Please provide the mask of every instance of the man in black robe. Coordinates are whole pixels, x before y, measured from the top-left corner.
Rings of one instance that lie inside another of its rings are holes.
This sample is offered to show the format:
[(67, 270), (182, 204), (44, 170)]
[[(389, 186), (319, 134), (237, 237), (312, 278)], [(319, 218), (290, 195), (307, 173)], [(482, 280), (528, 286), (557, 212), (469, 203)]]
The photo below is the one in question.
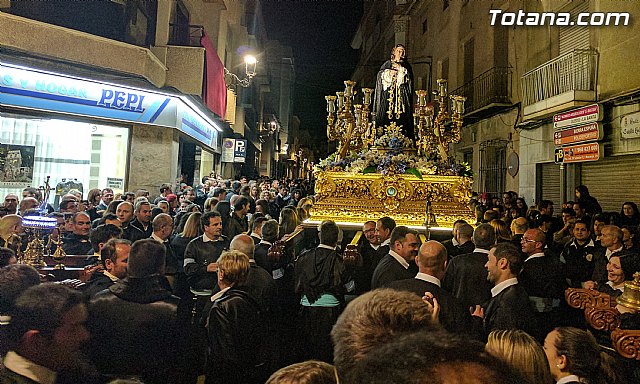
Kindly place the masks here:
[(403, 135), (412, 140), (415, 140), (413, 121), (413, 74), (412, 69), (406, 58), (406, 50), (403, 44), (398, 44), (391, 50), (391, 58), (382, 65), (377, 76), (373, 108), (373, 112), (375, 119), (376, 127), (383, 127), (393, 122), (400, 126)]
[(520, 329), (534, 336), (545, 336), (539, 334), (529, 302), (529, 297), (524, 289), (518, 282), (517, 276), (522, 264), (519, 250), (512, 244), (507, 242), (498, 244), (490, 250), (486, 264), (487, 274), (487, 280), (495, 285), (491, 290), (492, 298), (481, 306), (477, 306), (473, 314), (475, 319), (482, 319), (482, 332), (485, 339), (492, 330), (499, 330)]
[(432, 240), (425, 243), (421, 246), (416, 260), (419, 270), (418, 274), (414, 278), (396, 281), (394, 281), (387, 286), (394, 289), (410, 291), (421, 297), (425, 296), (425, 292), (430, 292), (438, 303), (440, 307), (439, 318), (440, 323), (448, 331), (455, 333), (468, 331), (470, 328), (471, 318), (468, 309), (463, 307), (461, 303), (452, 295), (441, 288), (441, 280), (444, 276), (447, 260), (447, 253), (445, 248), (441, 243)]
[(398, 226), (391, 232), (390, 244), (391, 248), (388, 254), (381, 259), (373, 273), (371, 285), (371, 289), (381, 288), (394, 281), (412, 278), (415, 276), (418, 270), (414, 260), (418, 253), (419, 243), (418, 235), (416, 231), (405, 226)]
[(485, 265), (490, 249), (495, 243), (496, 236), (495, 231), (491, 225), (485, 223), (478, 226), (473, 233), (473, 240), (475, 247), (472, 253), (457, 256), (451, 260), (447, 268), (442, 284), (443, 288), (454, 295), (465, 307), (469, 308), (483, 303), (491, 297), (491, 285), (486, 279), (486, 272)]

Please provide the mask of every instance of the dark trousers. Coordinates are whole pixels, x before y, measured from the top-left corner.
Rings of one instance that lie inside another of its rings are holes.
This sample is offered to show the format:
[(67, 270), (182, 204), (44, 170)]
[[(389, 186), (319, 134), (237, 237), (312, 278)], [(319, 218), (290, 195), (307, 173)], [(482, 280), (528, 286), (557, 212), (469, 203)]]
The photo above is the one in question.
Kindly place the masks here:
[(323, 361), (331, 364), (333, 360), (333, 347), (330, 336), (332, 328), (341, 312), (341, 306), (329, 307), (319, 307), (303, 306), (300, 313), (300, 322), (303, 338), (304, 345), (301, 346), (301, 350), (306, 351), (305, 359), (313, 359)]

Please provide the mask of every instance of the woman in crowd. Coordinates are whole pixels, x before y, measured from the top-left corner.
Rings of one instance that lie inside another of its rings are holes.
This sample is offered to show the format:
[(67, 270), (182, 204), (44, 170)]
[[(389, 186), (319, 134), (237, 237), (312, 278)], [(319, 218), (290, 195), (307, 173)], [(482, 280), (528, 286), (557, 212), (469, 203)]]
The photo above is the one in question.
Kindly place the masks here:
[(524, 198), (520, 197), (518, 197), (515, 202), (515, 207), (518, 213), (518, 217), (527, 217), (528, 206)]
[(625, 226), (635, 228), (637, 228), (640, 223), (640, 212), (635, 202), (625, 202), (622, 206), (620, 213), (619, 226)]
[(257, 201), (260, 197), (260, 191), (259, 187), (255, 184), (250, 188), (250, 195), (253, 199)]
[(505, 242), (511, 242), (512, 237), (509, 228), (503, 220), (497, 219), (493, 219), (495, 220), (491, 220), (489, 224), (493, 227), (496, 233), (496, 243)]
[(607, 293), (611, 296), (616, 297), (620, 296), (624, 291), (624, 282), (633, 280), (633, 273), (640, 271), (640, 257), (634, 254), (623, 256), (617, 256), (614, 253), (610, 258), (607, 264), (607, 276), (608, 280), (606, 284), (597, 285), (592, 281), (585, 282), (584, 288), (595, 289), (601, 292)]
[(519, 372), (527, 379), (527, 384), (551, 384), (553, 381), (545, 353), (541, 346), (532, 336), (521, 330), (495, 330), (489, 334), (486, 346), (486, 351), (492, 355), (504, 361), (505, 363)]
[(208, 212), (212, 210), (218, 202), (218, 199), (215, 197), (208, 197), (205, 201), (203, 208), (204, 208), (204, 212)]
[(618, 370), (613, 367), (614, 362), (612, 357), (601, 351), (593, 335), (583, 330), (570, 327), (558, 327), (549, 333), (544, 342), (544, 349), (551, 373), (557, 384), (581, 383), (586, 384), (617, 384), (623, 382)]
[[(200, 224), (201, 212), (185, 213), (185, 220), (183, 229), (174, 237), (171, 243), (172, 248), (177, 258), (182, 259), (184, 258), (184, 253), (189, 242), (203, 233), (203, 230)], [(177, 226), (179, 231), (180, 225)]]
[(636, 233), (637, 233), (637, 229), (633, 227), (622, 227), (621, 229), (623, 233), (623, 243), (625, 250), (627, 250), (636, 253), (640, 253), (639, 247), (638, 245)]
[(575, 190), (575, 196), (577, 201), (584, 204), (584, 208), (586, 212), (589, 216), (593, 216), (593, 215), (598, 213), (602, 213), (602, 209), (596, 198), (590, 195), (588, 188), (584, 185), (578, 185)]

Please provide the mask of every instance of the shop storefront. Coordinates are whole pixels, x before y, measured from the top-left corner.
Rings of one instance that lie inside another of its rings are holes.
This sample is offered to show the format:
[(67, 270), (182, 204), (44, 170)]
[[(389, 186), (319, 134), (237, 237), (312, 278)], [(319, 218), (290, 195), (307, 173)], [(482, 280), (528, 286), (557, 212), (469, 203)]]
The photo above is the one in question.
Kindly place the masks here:
[(216, 166), (213, 162), (220, 150), (221, 122), (194, 99), (183, 95), (147, 89), (125, 86), (22, 66), (0, 62), (0, 195), (19, 192), (27, 186), (41, 186), (48, 175), (53, 188), (59, 183), (72, 183), (76, 186), (81, 185), (85, 194), (89, 189), (111, 187), (118, 192), (143, 188), (154, 193), (160, 184), (174, 181), (184, 172), (183, 165), (196, 161), (196, 151), (183, 151), (183, 147), (198, 147), (199, 157), (212, 159), (206, 163), (212, 169), (199, 171), (207, 173)]

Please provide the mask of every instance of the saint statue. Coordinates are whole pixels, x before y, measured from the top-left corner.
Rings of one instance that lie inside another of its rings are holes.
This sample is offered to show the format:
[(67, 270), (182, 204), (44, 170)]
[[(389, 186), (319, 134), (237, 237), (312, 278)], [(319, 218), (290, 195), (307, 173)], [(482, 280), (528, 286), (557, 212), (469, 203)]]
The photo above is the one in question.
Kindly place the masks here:
[(391, 58), (382, 65), (377, 76), (373, 106), (373, 110), (376, 126), (381, 128), (394, 122), (401, 127), (402, 134), (413, 141), (415, 141), (413, 122), (413, 74), (412, 69), (406, 58), (406, 51), (404, 45), (398, 44), (391, 50)]

